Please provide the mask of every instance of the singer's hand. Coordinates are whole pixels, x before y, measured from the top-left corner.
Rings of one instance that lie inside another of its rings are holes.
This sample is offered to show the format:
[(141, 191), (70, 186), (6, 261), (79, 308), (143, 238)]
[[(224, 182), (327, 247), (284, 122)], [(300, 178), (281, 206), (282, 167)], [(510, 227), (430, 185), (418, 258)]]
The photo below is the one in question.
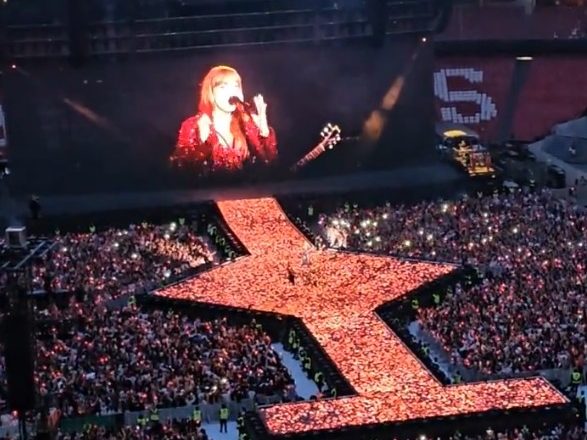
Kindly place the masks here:
[(264, 137), (269, 136), (269, 126), (267, 120), (267, 113), (266, 115), (267, 108), (267, 104), (264, 100), (263, 96), (259, 94), (253, 98), (256, 110), (256, 114), (251, 115), (255, 124), (256, 124), (260, 131), (260, 135)]
[(202, 114), (199, 118), (197, 122), (198, 126), (200, 140), (201, 142), (205, 142), (208, 138), (211, 132), (212, 121), (211, 121), (210, 117), (206, 114)]

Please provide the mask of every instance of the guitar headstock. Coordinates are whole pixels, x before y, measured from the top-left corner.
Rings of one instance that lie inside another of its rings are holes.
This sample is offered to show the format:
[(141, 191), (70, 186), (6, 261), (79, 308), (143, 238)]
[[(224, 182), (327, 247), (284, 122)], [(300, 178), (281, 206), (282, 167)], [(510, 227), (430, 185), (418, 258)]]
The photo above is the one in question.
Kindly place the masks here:
[(321, 131), (322, 143), (325, 148), (332, 149), (341, 139), (341, 130), (339, 126), (331, 123), (327, 123)]

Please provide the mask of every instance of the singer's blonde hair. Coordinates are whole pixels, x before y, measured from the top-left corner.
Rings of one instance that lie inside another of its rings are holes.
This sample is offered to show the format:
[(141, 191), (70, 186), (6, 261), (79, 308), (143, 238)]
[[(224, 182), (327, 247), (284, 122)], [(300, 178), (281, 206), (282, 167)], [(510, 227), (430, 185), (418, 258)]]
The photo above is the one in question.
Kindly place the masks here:
[[(198, 105), (198, 111), (212, 118), (212, 113), (216, 106), (213, 95), (213, 89), (223, 83), (235, 81), (242, 87), (241, 78), (237, 71), (231, 67), (223, 65), (219, 65), (211, 68), (207, 73), (203, 79), (200, 88), (200, 97)], [(231, 121), (231, 132), (234, 138), (234, 148), (238, 150), (243, 158), (248, 158), (249, 152), (245, 134), (241, 125), (239, 117), (233, 113)]]

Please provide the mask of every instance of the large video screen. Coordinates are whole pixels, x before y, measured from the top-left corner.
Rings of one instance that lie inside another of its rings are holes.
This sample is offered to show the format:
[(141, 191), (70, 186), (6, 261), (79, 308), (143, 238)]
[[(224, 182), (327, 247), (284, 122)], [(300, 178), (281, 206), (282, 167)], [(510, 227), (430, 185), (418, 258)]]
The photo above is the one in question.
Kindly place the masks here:
[(12, 170), (12, 187), (17, 192), (49, 194), (162, 190), (321, 176), (374, 169), (401, 167), (433, 159), (434, 122), (431, 44), (412, 38), (390, 42), (380, 49), (362, 43), (351, 46), (217, 49), (208, 52), (149, 55), (137, 55), (117, 61), (93, 60), (81, 68), (72, 68), (66, 64), (18, 65), (4, 72), (3, 89)]

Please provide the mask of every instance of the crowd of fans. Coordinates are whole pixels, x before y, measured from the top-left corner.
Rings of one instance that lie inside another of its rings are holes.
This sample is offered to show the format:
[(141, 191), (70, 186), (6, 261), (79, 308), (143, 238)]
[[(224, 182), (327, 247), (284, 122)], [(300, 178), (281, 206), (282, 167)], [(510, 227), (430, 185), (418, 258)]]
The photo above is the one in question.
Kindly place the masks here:
[(439, 307), (420, 309), (419, 320), (443, 344), (447, 351), (461, 359), (464, 365), (488, 374), (539, 370), (557, 367), (583, 369), (586, 351), (587, 219), (577, 206), (555, 198), (548, 190), (536, 192), (515, 192), (511, 194), (464, 198), (453, 202), (424, 202), (409, 206), (383, 206), (372, 209), (361, 209), (347, 204), (332, 214), (319, 216), (319, 232), (325, 240), (340, 247), (377, 251), (400, 256), (469, 263), (488, 272), (485, 281), (469, 290), (458, 288), (448, 295)]
[(44, 261), (39, 261), (34, 267), (34, 288), (48, 292), (61, 290), (72, 291), (82, 291), (93, 296), (97, 293), (104, 298), (111, 298), (130, 292), (151, 290), (166, 280), (180, 275), (203, 264), (212, 262), (215, 258), (213, 250), (191, 225), (173, 223), (162, 225), (143, 223), (123, 229), (109, 229), (101, 232), (73, 233), (58, 235), (54, 238), (55, 246), (45, 257)]
[[(226, 320), (202, 321), (173, 312), (140, 310), (132, 296), (129, 305), (120, 310), (108, 310), (108, 300), (127, 293), (140, 293), (156, 287), (170, 278), (183, 275), (186, 271), (216, 260), (213, 249), (204, 238), (197, 235), (195, 226), (178, 223), (155, 225), (147, 223), (98, 232), (93, 228), (87, 233), (56, 234), (52, 250), (33, 266), (33, 289), (47, 291), (54, 300), (37, 315), (37, 381), (41, 395), (49, 395), (63, 417), (96, 414), (106, 414), (160, 407), (169, 407), (250, 398), (260, 395), (292, 396), (295, 392), (293, 381), (272, 348), (270, 338), (256, 325), (236, 327), (229, 326)], [(60, 291), (83, 292), (84, 301), (78, 296), (61, 295)], [(99, 429), (96, 439), (106, 434)], [(151, 438), (136, 434), (136, 438)], [(0, 376), (5, 380), (2, 367)]]
[(54, 323), (45, 327), (38, 340), (37, 379), (41, 393), (56, 397), (56, 405), (64, 416), (113, 413), (146, 409), (154, 407), (172, 407), (203, 403), (253, 398), (257, 395), (284, 395), (293, 382), (278, 356), (272, 349), (270, 337), (255, 325), (232, 327), (224, 320), (202, 321), (171, 311), (143, 311), (132, 305), (120, 310), (111, 311), (97, 306), (92, 312), (76, 304), (78, 313), (69, 320)]
[[(271, 346), (270, 338), (255, 323), (239, 327), (229, 326), (226, 320), (202, 321), (177, 312), (140, 309), (133, 301), (121, 310), (109, 310), (102, 301), (125, 293), (149, 289), (170, 277), (214, 259), (213, 254), (191, 226), (173, 224), (162, 226), (143, 224), (124, 229), (58, 236), (51, 257), (35, 267), (35, 288), (47, 290), (81, 290), (95, 294), (96, 302), (72, 302), (65, 312), (49, 311), (38, 335), (37, 380), (41, 394), (51, 395), (63, 416), (102, 414), (250, 398), (260, 395), (277, 396), (286, 399), (296, 390), (292, 379)], [(468, 289), (456, 287), (438, 307), (419, 309), (419, 318), (426, 328), (466, 365), (487, 373), (507, 373), (555, 367), (583, 368), (585, 351), (585, 287), (587, 280), (587, 222), (576, 206), (545, 191), (469, 198), (448, 202), (424, 202), (411, 206), (383, 206), (367, 210), (347, 204), (332, 215), (321, 214), (317, 227), (324, 240), (337, 247), (369, 250), (408, 257), (470, 263), (487, 273), (483, 282)], [(92, 428), (84, 433), (60, 435), (62, 440), (123, 438), (140, 440), (185, 438), (206, 439), (205, 434), (189, 424), (169, 423), (156, 431), (141, 427), (125, 428), (115, 434), (103, 428)], [(556, 431), (509, 432), (495, 435), (497, 439), (578, 439), (585, 434), (579, 427), (558, 427)], [(257, 233), (261, 225), (247, 226), (248, 231)], [(279, 240), (291, 244), (280, 231)], [(243, 216), (243, 205), (234, 208)], [(455, 440), (478, 437), (454, 436)], [(276, 226), (286, 224), (272, 219)]]
[(474, 436), (472, 435), (453, 435), (447, 440), (489, 440), (493, 439), (502, 440), (581, 440), (585, 438), (585, 431), (583, 426), (579, 423), (571, 424), (566, 424), (560, 423), (555, 425), (548, 425), (541, 427), (531, 429), (526, 426), (505, 431), (496, 432), (489, 428), (484, 434)]
[(188, 421), (178, 421), (174, 420), (155, 426), (150, 425), (146, 426), (124, 427), (119, 430), (115, 430), (94, 426), (87, 427), (85, 431), (80, 433), (59, 433), (56, 440), (116, 440), (120, 439), (129, 440), (211, 440), (205, 429), (200, 428), (198, 424)]
[[(85, 433), (67, 434), (60, 434), (57, 440), (115, 440), (119, 439), (136, 440), (181, 440), (185, 439), (194, 440), (209, 440), (208, 434), (189, 421), (171, 421), (155, 428), (151, 426), (143, 427), (126, 427), (118, 431), (109, 430), (105, 428), (93, 427), (88, 428)], [(440, 440), (584, 440), (585, 432), (580, 423), (573, 423), (567, 424), (560, 423), (552, 425), (548, 424), (534, 428), (523, 426), (507, 430), (494, 430), (490, 428), (478, 435), (457, 433), (447, 436), (434, 436), (428, 437), (424, 434), (420, 436), (418, 440), (424, 440), (428, 438)]]

